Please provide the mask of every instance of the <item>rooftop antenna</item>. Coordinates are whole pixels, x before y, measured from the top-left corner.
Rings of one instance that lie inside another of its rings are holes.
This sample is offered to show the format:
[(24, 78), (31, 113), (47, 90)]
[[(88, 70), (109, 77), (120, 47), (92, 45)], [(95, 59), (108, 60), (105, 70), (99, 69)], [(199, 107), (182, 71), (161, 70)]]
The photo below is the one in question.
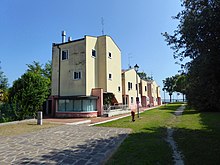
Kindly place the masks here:
[(105, 18), (101, 17), (101, 21), (102, 29), (102, 35), (104, 35), (104, 19)]
[(132, 57), (130, 52), (128, 55), (128, 61), (129, 61), (128, 65), (129, 69), (131, 69), (130, 60)]

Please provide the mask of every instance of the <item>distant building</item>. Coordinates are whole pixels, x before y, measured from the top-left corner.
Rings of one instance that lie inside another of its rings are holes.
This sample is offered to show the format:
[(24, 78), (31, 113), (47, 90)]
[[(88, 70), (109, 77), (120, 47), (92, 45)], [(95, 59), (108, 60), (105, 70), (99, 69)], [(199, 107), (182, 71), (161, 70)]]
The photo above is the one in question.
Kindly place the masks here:
[[(123, 104), (128, 105), (130, 109), (136, 109), (137, 107), (136, 99), (138, 95), (138, 98), (141, 98), (140, 91), (140, 82), (141, 82), (140, 78), (136, 73), (136, 71), (132, 68), (127, 70), (122, 71), (122, 90)], [(139, 99), (139, 103), (141, 107), (141, 99)]]

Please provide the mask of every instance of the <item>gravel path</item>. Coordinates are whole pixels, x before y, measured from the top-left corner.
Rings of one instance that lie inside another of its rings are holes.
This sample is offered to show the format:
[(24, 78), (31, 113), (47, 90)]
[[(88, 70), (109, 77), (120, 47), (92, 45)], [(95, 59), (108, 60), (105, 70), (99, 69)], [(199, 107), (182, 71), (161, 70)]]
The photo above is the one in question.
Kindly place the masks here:
[[(170, 127), (168, 127), (167, 130), (167, 138), (166, 140), (170, 145), (173, 151), (173, 157), (175, 164), (176, 165), (184, 165), (184, 162), (182, 158), (183, 156), (180, 151), (179, 151), (176, 143), (173, 138), (173, 135), (174, 129)], [(177, 109), (174, 114), (177, 116), (183, 115), (182, 114), (183, 112), (185, 108), (186, 107), (182, 105), (182, 106)]]

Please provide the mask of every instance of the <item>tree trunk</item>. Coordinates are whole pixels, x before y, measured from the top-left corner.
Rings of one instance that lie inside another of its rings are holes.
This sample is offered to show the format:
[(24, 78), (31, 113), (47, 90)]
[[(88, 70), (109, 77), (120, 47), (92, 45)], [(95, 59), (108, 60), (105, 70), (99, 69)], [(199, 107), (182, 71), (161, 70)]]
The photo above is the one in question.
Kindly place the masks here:
[(172, 95), (168, 95), (170, 96), (170, 104), (172, 101)]
[(183, 95), (183, 103), (184, 101), (184, 93)]

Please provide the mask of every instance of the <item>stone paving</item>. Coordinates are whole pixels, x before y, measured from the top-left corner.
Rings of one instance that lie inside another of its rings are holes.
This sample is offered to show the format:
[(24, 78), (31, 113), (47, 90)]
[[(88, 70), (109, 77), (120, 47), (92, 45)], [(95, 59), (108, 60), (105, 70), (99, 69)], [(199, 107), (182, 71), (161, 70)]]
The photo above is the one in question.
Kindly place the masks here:
[(68, 164), (77, 165), (96, 165), (103, 164), (112, 154), (131, 131), (130, 129), (117, 128), (97, 127), (91, 127), (80, 125), (75, 126), (67, 125), (41, 130), (40, 131), (12, 137), (0, 137), (0, 165), (17, 164), (55, 164), (70, 165)]

